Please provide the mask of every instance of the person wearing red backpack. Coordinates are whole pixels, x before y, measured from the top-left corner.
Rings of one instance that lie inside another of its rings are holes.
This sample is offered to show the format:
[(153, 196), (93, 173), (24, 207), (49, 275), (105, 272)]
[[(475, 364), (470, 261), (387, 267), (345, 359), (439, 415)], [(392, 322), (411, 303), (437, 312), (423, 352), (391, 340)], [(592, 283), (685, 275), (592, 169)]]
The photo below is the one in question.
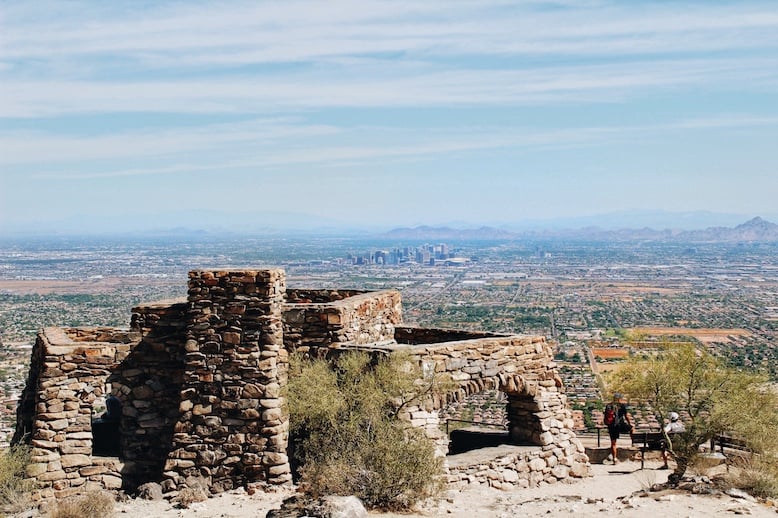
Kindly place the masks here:
[(609, 436), (611, 441), (611, 457), (614, 464), (618, 463), (617, 450), (617, 441), (621, 433), (632, 433), (633, 428), (631, 416), (628, 409), (626, 400), (620, 393), (614, 394), (613, 402), (606, 405), (603, 416), (603, 423), (608, 429)]

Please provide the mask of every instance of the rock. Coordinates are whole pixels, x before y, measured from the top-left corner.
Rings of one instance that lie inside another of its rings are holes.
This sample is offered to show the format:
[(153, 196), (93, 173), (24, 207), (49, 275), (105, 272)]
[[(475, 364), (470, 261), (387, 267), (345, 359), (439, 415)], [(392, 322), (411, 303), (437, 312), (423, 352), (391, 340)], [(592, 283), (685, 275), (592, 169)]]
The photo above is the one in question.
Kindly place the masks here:
[(163, 493), (162, 486), (159, 484), (154, 482), (150, 482), (142, 485), (138, 487), (138, 498), (146, 500), (154, 501), (158, 501), (163, 499)]
[(306, 510), (310, 515), (322, 518), (367, 518), (367, 511), (361, 501), (356, 496), (339, 496), (329, 495), (321, 498), (312, 505), (306, 507)]
[(558, 465), (551, 469), (551, 474), (558, 479), (563, 479), (567, 477), (570, 471), (569, 467), (562, 465)]
[(586, 477), (591, 476), (591, 466), (588, 464), (578, 462), (574, 462), (569, 469), (569, 474), (571, 477), (582, 478)]
[(121, 478), (117, 476), (109, 475), (103, 475), (101, 478), (103, 486), (107, 489), (121, 489), (123, 482)]
[(300, 495), (295, 495), (284, 500), (278, 509), (273, 509), (267, 512), (266, 518), (297, 518), (306, 514), (304, 497)]
[(546, 463), (543, 459), (535, 458), (536, 459), (532, 459), (529, 463), (529, 466), (532, 471), (539, 471), (545, 468), (546, 467)]
[(519, 476), (517, 472), (512, 470), (503, 470), (501, 473), (503, 481), (510, 483), (514, 483), (519, 481)]
[(727, 495), (733, 498), (740, 499), (748, 501), (756, 501), (753, 497), (744, 491), (736, 488), (731, 488), (726, 491)]
[(61, 458), (61, 463), (64, 468), (67, 468), (81, 466), (88, 466), (92, 464), (92, 462), (89, 456), (84, 454), (72, 454), (68, 455), (63, 455)]

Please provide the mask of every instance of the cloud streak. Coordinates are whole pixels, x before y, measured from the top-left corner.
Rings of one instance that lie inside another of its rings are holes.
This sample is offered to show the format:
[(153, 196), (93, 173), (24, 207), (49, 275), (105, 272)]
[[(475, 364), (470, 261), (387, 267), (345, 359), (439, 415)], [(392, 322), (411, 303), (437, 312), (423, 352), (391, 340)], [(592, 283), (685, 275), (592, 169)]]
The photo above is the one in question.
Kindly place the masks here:
[[(717, 118), (684, 119), (656, 125), (587, 127), (539, 131), (531, 128), (511, 129), (489, 127), (456, 131), (425, 128), (412, 133), (398, 128), (322, 128), (303, 124), (292, 126), (285, 122), (275, 125), (270, 121), (225, 125), (213, 125), (195, 129), (180, 129), (155, 133), (127, 134), (99, 138), (30, 136), (20, 138), (0, 136), (0, 149), (7, 149), (0, 160), (0, 165), (40, 164), (39, 155), (45, 155), (50, 162), (60, 164), (57, 170), (39, 169), (31, 175), (37, 180), (76, 180), (181, 174), (212, 171), (253, 170), (258, 173), (298, 165), (311, 165), (317, 168), (362, 165), (397, 160), (422, 160), (443, 155), (501, 149), (549, 150), (623, 141), (660, 135), (675, 131), (778, 127), (778, 117), (760, 117), (731, 115)], [(120, 162), (140, 155), (148, 162), (144, 167), (120, 168), (104, 165), (105, 161)], [(329, 144), (321, 140), (337, 135), (356, 140), (358, 134), (372, 134), (364, 142), (345, 145), (339, 139)], [(75, 162), (82, 164), (80, 171), (74, 171), (69, 164)], [(197, 161), (181, 162), (194, 155), (201, 158)], [(219, 136), (210, 140), (209, 135)]]
[(481, 69), (408, 72), (393, 75), (374, 67), (375, 74), (366, 73), (358, 77), (331, 77), (315, 71), (275, 77), (248, 76), (197, 80), (172, 80), (111, 82), (35, 81), (8, 82), (0, 86), (0, 94), (4, 100), (0, 108), (1, 117), (46, 117), (79, 113), (141, 112), (182, 113), (263, 113), (281, 110), (336, 107), (456, 106), (552, 103), (579, 101), (608, 102), (635, 96), (646, 89), (688, 87), (728, 88), (747, 80), (751, 89), (767, 89), (778, 84), (778, 58), (757, 58), (746, 60), (727, 59), (709, 60), (674, 60), (639, 63), (546, 67), (521, 70), (499, 70)]
[[(689, 178), (733, 175), (754, 178), (776, 169), (774, 143), (778, 134), (778, 9), (773, 2), (642, 1), (384, 0), (189, 2), (43, 2), (0, 2), (0, 191), (32, 193), (41, 206), (27, 207), (21, 197), (5, 195), (3, 210), (29, 213), (70, 210), (48, 186), (110, 196), (116, 183), (143, 203), (148, 179), (158, 199), (175, 199), (183, 185), (193, 197), (207, 196), (198, 183), (181, 180), (229, 173), (238, 185), (270, 185), (266, 178), (303, 179), (311, 193), (326, 192), (335, 173), (355, 178), (346, 184), (354, 196), (382, 196), (357, 177), (357, 170), (374, 180), (403, 174), (421, 199), (433, 183), (437, 200), (459, 195), (453, 185), (470, 185), (469, 170), (488, 177), (520, 169), (541, 186), (545, 174), (573, 177), (582, 185), (616, 185), (601, 178), (636, 178), (624, 184), (652, 186), (658, 170), (676, 179), (685, 192), (696, 192)], [(596, 199), (580, 189), (566, 199)], [(750, 190), (766, 194), (772, 186), (764, 181)], [(562, 186), (548, 179), (543, 193)], [(699, 199), (722, 199), (709, 192)], [(606, 197), (631, 196), (631, 190)]]
[(511, 2), (392, 2), (365, 0), (360, 1), (257, 3), (203, 3), (174, 6), (149, 4), (149, 11), (118, 16), (75, 3), (49, 5), (56, 18), (40, 21), (38, 32), (13, 22), (18, 18), (31, 20), (48, 9), (35, 5), (27, 13), (23, 4), (6, 18), (4, 59), (21, 60), (103, 55), (126, 56), (142, 62), (155, 58), (168, 65), (233, 65), (237, 63), (262, 63), (318, 61), (324, 58), (387, 52), (419, 54), (431, 57), (472, 53), (483, 55), (510, 53), (527, 55), (557, 53), (576, 55), (667, 53), (775, 46), (777, 42), (778, 14), (766, 3), (741, 3), (736, 6), (706, 3), (686, 5), (680, 14), (678, 5), (666, 4), (636, 6), (618, 3), (548, 10), (542, 3), (526, 4), (521, 9)]

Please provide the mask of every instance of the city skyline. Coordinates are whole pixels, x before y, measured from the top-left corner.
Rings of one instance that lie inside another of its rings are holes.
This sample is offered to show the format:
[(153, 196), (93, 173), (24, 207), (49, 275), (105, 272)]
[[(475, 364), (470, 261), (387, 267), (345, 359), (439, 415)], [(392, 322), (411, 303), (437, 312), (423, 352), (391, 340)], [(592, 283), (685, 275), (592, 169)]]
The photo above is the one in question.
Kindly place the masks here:
[(729, 223), (759, 215), (775, 221), (778, 189), (778, 88), (778, 7), (769, 2), (691, 2), (680, 5), (663, 2), (384, 2), (371, 1), (214, 3), (3, 3), (0, 11), (0, 232), (47, 230), (123, 231), (189, 223), (194, 228), (245, 224), (245, 218), (290, 219), (296, 227), (358, 225), (380, 227), (442, 223), (507, 224), (655, 210), (673, 214), (700, 211), (730, 215)]

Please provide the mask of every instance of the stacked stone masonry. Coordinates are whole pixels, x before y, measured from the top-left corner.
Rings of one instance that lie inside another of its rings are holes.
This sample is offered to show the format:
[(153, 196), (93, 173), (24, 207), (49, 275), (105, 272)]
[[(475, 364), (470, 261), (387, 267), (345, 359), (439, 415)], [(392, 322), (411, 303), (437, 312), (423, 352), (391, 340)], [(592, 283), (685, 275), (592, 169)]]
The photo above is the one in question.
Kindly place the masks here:
[[(72, 329), (46, 328), (39, 334), (33, 350), (29, 378), (18, 409), (15, 443), (24, 442), (32, 446), (32, 460), (26, 474), (37, 483), (39, 499), (59, 498), (97, 488), (133, 490), (147, 481), (160, 482), (167, 497), (172, 497), (188, 486), (205, 483), (212, 494), (238, 487), (262, 487), (292, 483), (288, 456), (288, 417), (282, 392), (288, 377), (288, 355), (291, 350), (322, 357), (354, 349), (389, 355), (402, 350), (429, 372), (449, 378), (455, 387), (446, 394), (436, 394), (400, 414), (412, 426), (422, 428), (444, 456), (449, 448), (440, 415), (449, 405), (485, 391), (498, 390), (506, 394), (510, 441), (522, 449), (470, 466), (452, 457), (446, 471), (451, 484), (480, 483), (496, 487), (521, 486), (586, 475), (589, 464), (572, 430), (573, 422), (545, 338), (408, 327), (402, 326), (400, 293), (394, 290), (378, 291), (286, 289), (283, 270), (246, 270), (190, 271), (187, 301), (146, 305), (133, 309), (130, 330), (99, 328)], [(108, 392), (121, 402), (118, 449), (114, 456), (96, 455), (95, 407)]]
[(283, 310), (284, 342), (287, 349), (291, 351), (298, 350), (307, 351), (312, 348), (337, 348), (341, 345), (363, 345), (394, 341), (395, 326), (401, 323), (401, 300), (399, 292), (392, 290), (377, 292), (361, 292), (350, 290), (287, 290), (287, 302)]
[(450, 462), (447, 468), (447, 481), (451, 486), (460, 487), (471, 485), (481, 485), (503, 490), (534, 487), (544, 483), (553, 484), (571, 477), (585, 477), (590, 475), (590, 468), (587, 456), (578, 450), (576, 444), (559, 445), (545, 447), (541, 449), (536, 448), (509, 446), (496, 447), (480, 453), (483, 460), (472, 460), (468, 462)]
[(104, 393), (105, 379), (127, 357), (132, 343), (137, 340), (136, 334), (106, 329), (72, 330), (49, 328), (38, 336), (33, 352), (30, 380), (35, 387), (35, 391), (26, 390), (20, 402), (15, 442), (26, 441), (31, 447), (31, 460), (27, 468), (27, 476), (37, 482), (40, 488), (38, 496), (42, 498), (60, 498), (99, 488), (117, 489), (122, 487), (124, 463), (118, 459), (92, 457), (92, 433), (93, 405)]

